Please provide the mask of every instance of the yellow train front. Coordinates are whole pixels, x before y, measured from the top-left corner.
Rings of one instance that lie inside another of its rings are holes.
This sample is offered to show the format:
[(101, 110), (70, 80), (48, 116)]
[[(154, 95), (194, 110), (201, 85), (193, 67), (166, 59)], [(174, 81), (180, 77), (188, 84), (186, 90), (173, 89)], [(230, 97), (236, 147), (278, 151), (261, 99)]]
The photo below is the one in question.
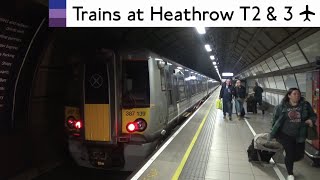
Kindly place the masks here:
[[(69, 151), (75, 161), (82, 166), (107, 169), (134, 170), (156, 147), (163, 136), (167, 134), (181, 120), (181, 116), (189, 112), (200, 102), (207, 98), (210, 94), (220, 83), (167, 59), (161, 57), (147, 50), (128, 50), (118, 51), (107, 49), (102, 49), (89, 59), (84, 58), (80, 60), (71, 62), (79, 65), (71, 65), (72, 72), (68, 80), (70, 96), (66, 97), (65, 116), (65, 125), (68, 135)], [(80, 93), (72, 93), (72, 91), (80, 91)]]

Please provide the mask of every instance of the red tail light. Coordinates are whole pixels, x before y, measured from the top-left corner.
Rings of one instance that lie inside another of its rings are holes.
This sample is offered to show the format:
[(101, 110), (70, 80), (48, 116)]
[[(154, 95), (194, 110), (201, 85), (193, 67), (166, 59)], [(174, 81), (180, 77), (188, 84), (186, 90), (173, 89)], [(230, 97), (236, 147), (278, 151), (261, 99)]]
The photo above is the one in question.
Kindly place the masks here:
[(75, 128), (74, 127), (75, 119), (74, 117), (69, 117), (67, 121), (67, 126), (71, 129)]
[(81, 129), (82, 128), (82, 124), (80, 120), (76, 121), (76, 122), (74, 126), (76, 129)]
[(69, 129), (80, 129), (84, 126), (83, 125), (81, 120), (77, 120), (73, 117), (69, 117), (67, 121), (67, 125)]
[(147, 123), (144, 119), (140, 118), (137, 119), (133, 122), (129, 122), (126, 127), (127, 131), (129, 132), (133, 132), (137, 131), (140, 132), (144, 131), (147, 127)]
[(135, 123), (131, 122), (127, 124), (127, 131), (130, 132), (134, 132), (136, 128), (135, 127)]

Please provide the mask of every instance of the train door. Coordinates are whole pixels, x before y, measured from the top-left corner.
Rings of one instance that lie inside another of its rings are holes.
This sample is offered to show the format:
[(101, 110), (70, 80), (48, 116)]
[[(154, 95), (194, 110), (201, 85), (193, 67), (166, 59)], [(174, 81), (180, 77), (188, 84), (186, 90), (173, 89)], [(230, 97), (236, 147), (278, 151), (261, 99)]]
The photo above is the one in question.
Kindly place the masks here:
[(113, 128), (118, 127), (114, 124), (118, 122), (116, 122), (111, 120), (115, 119), (115, 102), (117, 95), (115, 94), (116, 90), (115, 83), (115, 61), (114, 56), (110, 54), (107, 56), (93, 57), (95, 58), (89, 60), (85, 63), (84, 72), (84, 108), (84, 121), (85, 139), (88, 141), (99, 141), (113, 143), (117, 142), (111, 137), (116, 137), (115, 133), (118, 132)]
[(170, 65), (166, 65), (168, 66), (165, 66), (165, 71), (166, 85), (166, 95), (168, 104), (168, 115), (167, 122), (175, 117), (174, 115), (176, 104), (174, 90), (173, 84), (173, 80), (174, 76), (172, 76)]

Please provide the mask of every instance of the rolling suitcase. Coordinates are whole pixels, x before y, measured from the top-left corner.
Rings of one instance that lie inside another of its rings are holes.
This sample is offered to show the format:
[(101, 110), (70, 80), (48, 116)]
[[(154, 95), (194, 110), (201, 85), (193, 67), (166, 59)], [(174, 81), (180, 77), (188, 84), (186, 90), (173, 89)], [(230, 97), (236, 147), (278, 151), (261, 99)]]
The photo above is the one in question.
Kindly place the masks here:
[(256, 111), (257, 106), (256, 108), (256, 102), (254, 97), (252, 96), (250, 96), (247, 100), (247, 112), (248, 112), (256, 113), (257, 109)]
[(250, 145), (247, 150), (248, 156), (248, 161), (251, 162), (262, 162), (269, 163), (270, 159), (275, 155), (275, 152), (265, 151), (257, 149), (254, 148), (254, 139), (253, 139)]

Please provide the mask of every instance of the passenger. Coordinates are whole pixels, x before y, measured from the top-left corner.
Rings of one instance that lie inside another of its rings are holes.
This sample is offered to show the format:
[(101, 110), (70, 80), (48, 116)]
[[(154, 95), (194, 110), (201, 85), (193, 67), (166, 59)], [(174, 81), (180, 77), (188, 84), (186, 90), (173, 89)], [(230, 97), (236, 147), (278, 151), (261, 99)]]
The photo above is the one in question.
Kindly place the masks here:
[(293, 172), (293, 168), (294, 162), (301, 160), (304, 156), (305, 142), (307, 135), (307, 126), (311, 127), (314, 126), (317, 118), (317, 116), (314, 112), (309, 102), (308, 102), (302, 97), (299, 89), (295, 88), (290, 88), (286, 94), (279, 106), (275, 106), (271, 131), (270, 135), (270, 139), (276, 138), (279, 143), (281, 143), (284, 148), (286, 154), (285, 159), (285, 163), (288, 174), (288, 180), (294, 180)]
[[(259, 106), (262, 106), (262, 96), (263, 90), (258, 84), (258, 82), (255, 82), (255, 87), (253, 88), (255, 100), (256, 101), (255, 104), (257, 104), (258, 102)], [(255, 105), (254, 113), (257, 113), (257, 109)], [(262, 114), (266, 113), (265, 112), (263, 108), (262, 110)]]
[(227, 79), (224, 86), (223, 84), (222, 86), (219, 97), (221, 99), (222, 97), (223, 101), (223, 112), (224, 118), (226, 117), (226, 113), (228, 112), (229, 118), (229, 120), (232, 120), (232, 99), (234, 95), (234, 88), (231, 83), (231, 79)]
[(235, 92), (235, 104), (236, 110), (238, 117), (242, 117), (245, 115), (242, 112), (244, 111), (243, 106), (245, 99), (246, 95), (246, 91), (245, 87), (241, 85), (241, 81), (239, 80), (236, 81)]

